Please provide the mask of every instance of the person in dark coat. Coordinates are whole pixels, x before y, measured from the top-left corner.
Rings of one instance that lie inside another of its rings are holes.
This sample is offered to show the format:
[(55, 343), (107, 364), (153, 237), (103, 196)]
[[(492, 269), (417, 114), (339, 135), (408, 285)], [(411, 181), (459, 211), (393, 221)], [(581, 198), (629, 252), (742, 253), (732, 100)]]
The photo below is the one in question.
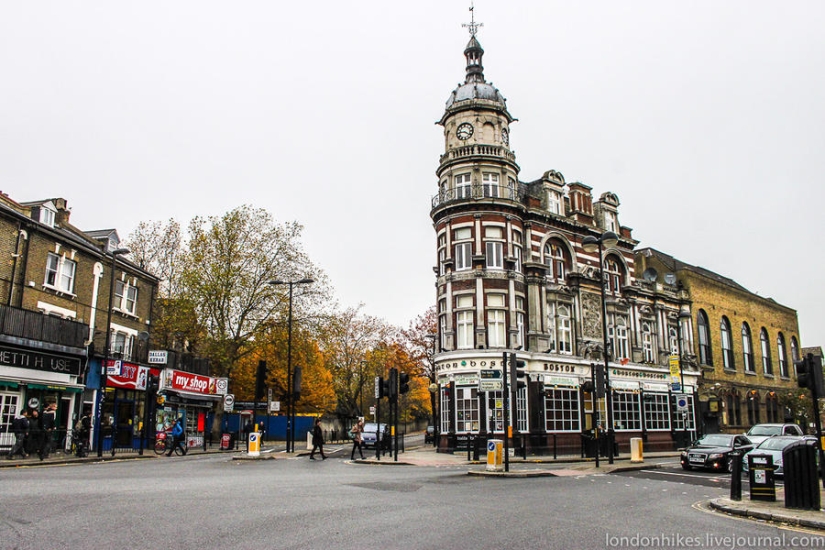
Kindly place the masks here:
[(323, 460), (327, 457), (324, 455), (323, 448), (324, 441), (321, 426), (321, 418), (316, 418), (313, 430), (313, 434), (312, 438), (313, 448), (310, 455), (310, 460), (315, 460), (314, 455), (318, 449)]
[(12, 427), (15, 437), (15, 443), (6, 458), (11, 459), (19, 452), (24, 458), (29, 457), (25, 450), (25, 445), (29, 432), (30, 424), (25, 409), (13, 418)]
[(39, 454), (40, 460), (43, 460), (49, 456), (53, 444), (54, 434), (56, 423), (56, 411), (57, 407), (56, 403), (53, 402), (48, 404), (41, 417), (42, 441)]

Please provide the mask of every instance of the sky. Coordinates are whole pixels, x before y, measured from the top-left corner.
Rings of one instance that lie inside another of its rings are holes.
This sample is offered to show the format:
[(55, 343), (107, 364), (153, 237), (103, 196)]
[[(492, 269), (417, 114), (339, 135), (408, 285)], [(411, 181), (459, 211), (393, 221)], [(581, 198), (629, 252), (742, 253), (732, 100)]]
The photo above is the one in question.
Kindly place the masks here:
[[(220, 216), (243, 203), (268, 210), (279, 223), (295, 220), (304, 225), (303, 242), (308, 255), (329, 277), (341, 307), (363, 306), (362, 312), (404, 327), (435, 302), (436, 241), (429, 213), (437, 185), (435, 173), (444, 142), (439, 120), (450, 92), (464, 79), (469, 0), (271, 2), (153, 1), (0, 2), (0, 190), (20, 202), (56, 197), (68, 199), (72, 223), (84, 231), (114, 227), (124, 239), (142, 221), (189, 220), (196, 216)], [(825, 346), (822, 236), (825, 154), (825, 1), (635, 1), (475, 0), (486, 79), (502, 92), (514, 117), (510, 139), (524, 181), (533, 181), (552, 168), (593, 188), (595, 198), (610, 190), (620, 198), (619, 219), (641, 243), (731, 278), (748, 289), (798, 311), (802, 346)]]

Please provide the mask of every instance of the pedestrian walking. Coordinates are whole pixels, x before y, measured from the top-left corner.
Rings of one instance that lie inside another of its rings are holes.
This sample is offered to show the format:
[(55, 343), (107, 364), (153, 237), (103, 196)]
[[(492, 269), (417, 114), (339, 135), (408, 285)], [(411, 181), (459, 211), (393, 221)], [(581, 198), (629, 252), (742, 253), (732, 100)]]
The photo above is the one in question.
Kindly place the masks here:
[(49, 403), (41, 416), (41, 431), (43, 440), (41, 445), (39, 455), (41, 461), (49, 457), (53, 443), (55, 427), (56, 425), (56, 412), (57, 406), (55, 402)]
[(180, 446), (184, 455), (188, 452), (185, 443), (185, 432), (183, 427), (181, 418), (177, 418), (173, 427), (171, 434), (173, 437), (173, 443), (166, 455), (168, 458), (172, 454), (176, 447)]
[(40, 422), (39, 413), (37, 409), (31, 409), (29, 412), (29, 434), (25, 442), (26, 452), (30, 455), (38, 454), (39, 455), (42, 443), (42, 434)]
[(15, 436), (15, 442), (7, 457), (8, 459), (12, 459), (18, 452), (25, 458), (29, 457), (25, 450), (25, 444), (29, 434), (30, 425), (28, 417), (25, 410), (21, 410), (15, 417), (12, 423), (12, 429)]
[(324, 455), (323, 448), (324, 441), (321, 426), (321, 418), (316, 418), (313, 430), (312, 440), (313, 446), (310, 456), (310, 460), (315, 460), (314, 455), (318, 449), (323, 460), (327, 457)]
[(361, 459), (364, 459), (363, 450), (363, 444), (362, 435), (364, 427), (363, 419), (360, 419), (356, 424), (351, 430), (353, 443), (351, 454), (351, 460), (354, 460), (355, 450), (358, 449)]

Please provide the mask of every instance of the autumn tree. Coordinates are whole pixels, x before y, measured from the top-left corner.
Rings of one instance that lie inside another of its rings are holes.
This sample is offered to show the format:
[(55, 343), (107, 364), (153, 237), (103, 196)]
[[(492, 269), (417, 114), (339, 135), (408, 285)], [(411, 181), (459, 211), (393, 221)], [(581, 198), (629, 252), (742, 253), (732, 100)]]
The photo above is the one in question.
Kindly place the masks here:
[(432, 306), (424, 313), (411, 322), (409, 327), (401, 332), (399, 341), (415, 365), (416, 387), (425, 387), (430, 405), (429, 414), (432, 415), (435, 410), (435, 400), (438, 394), (429, 392), (429, 385), (436, 383), (436, 375), (435, 354), (437, 343), (437, 318), (435, 306)]

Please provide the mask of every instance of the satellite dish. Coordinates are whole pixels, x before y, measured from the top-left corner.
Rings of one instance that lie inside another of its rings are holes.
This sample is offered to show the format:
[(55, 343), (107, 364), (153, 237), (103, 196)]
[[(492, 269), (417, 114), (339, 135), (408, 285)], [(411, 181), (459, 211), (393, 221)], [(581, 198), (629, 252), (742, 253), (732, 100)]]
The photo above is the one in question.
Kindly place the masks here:
[(144, 342), (149, 340), (150, 334), (146, 331), (140, 331), (138, 335), (139, 340), (140, 340)]
[(643, 273), (643, 277), (645, 281), (650, 282), (654, 282), (657, 280), (658, 274), (657, 270), (652, 267), (648, 267)]
[(665, 282), (669, 285), (674, 285), (676, 282), (676, 275), (673, 273), (666, 273), (664, 277)]

